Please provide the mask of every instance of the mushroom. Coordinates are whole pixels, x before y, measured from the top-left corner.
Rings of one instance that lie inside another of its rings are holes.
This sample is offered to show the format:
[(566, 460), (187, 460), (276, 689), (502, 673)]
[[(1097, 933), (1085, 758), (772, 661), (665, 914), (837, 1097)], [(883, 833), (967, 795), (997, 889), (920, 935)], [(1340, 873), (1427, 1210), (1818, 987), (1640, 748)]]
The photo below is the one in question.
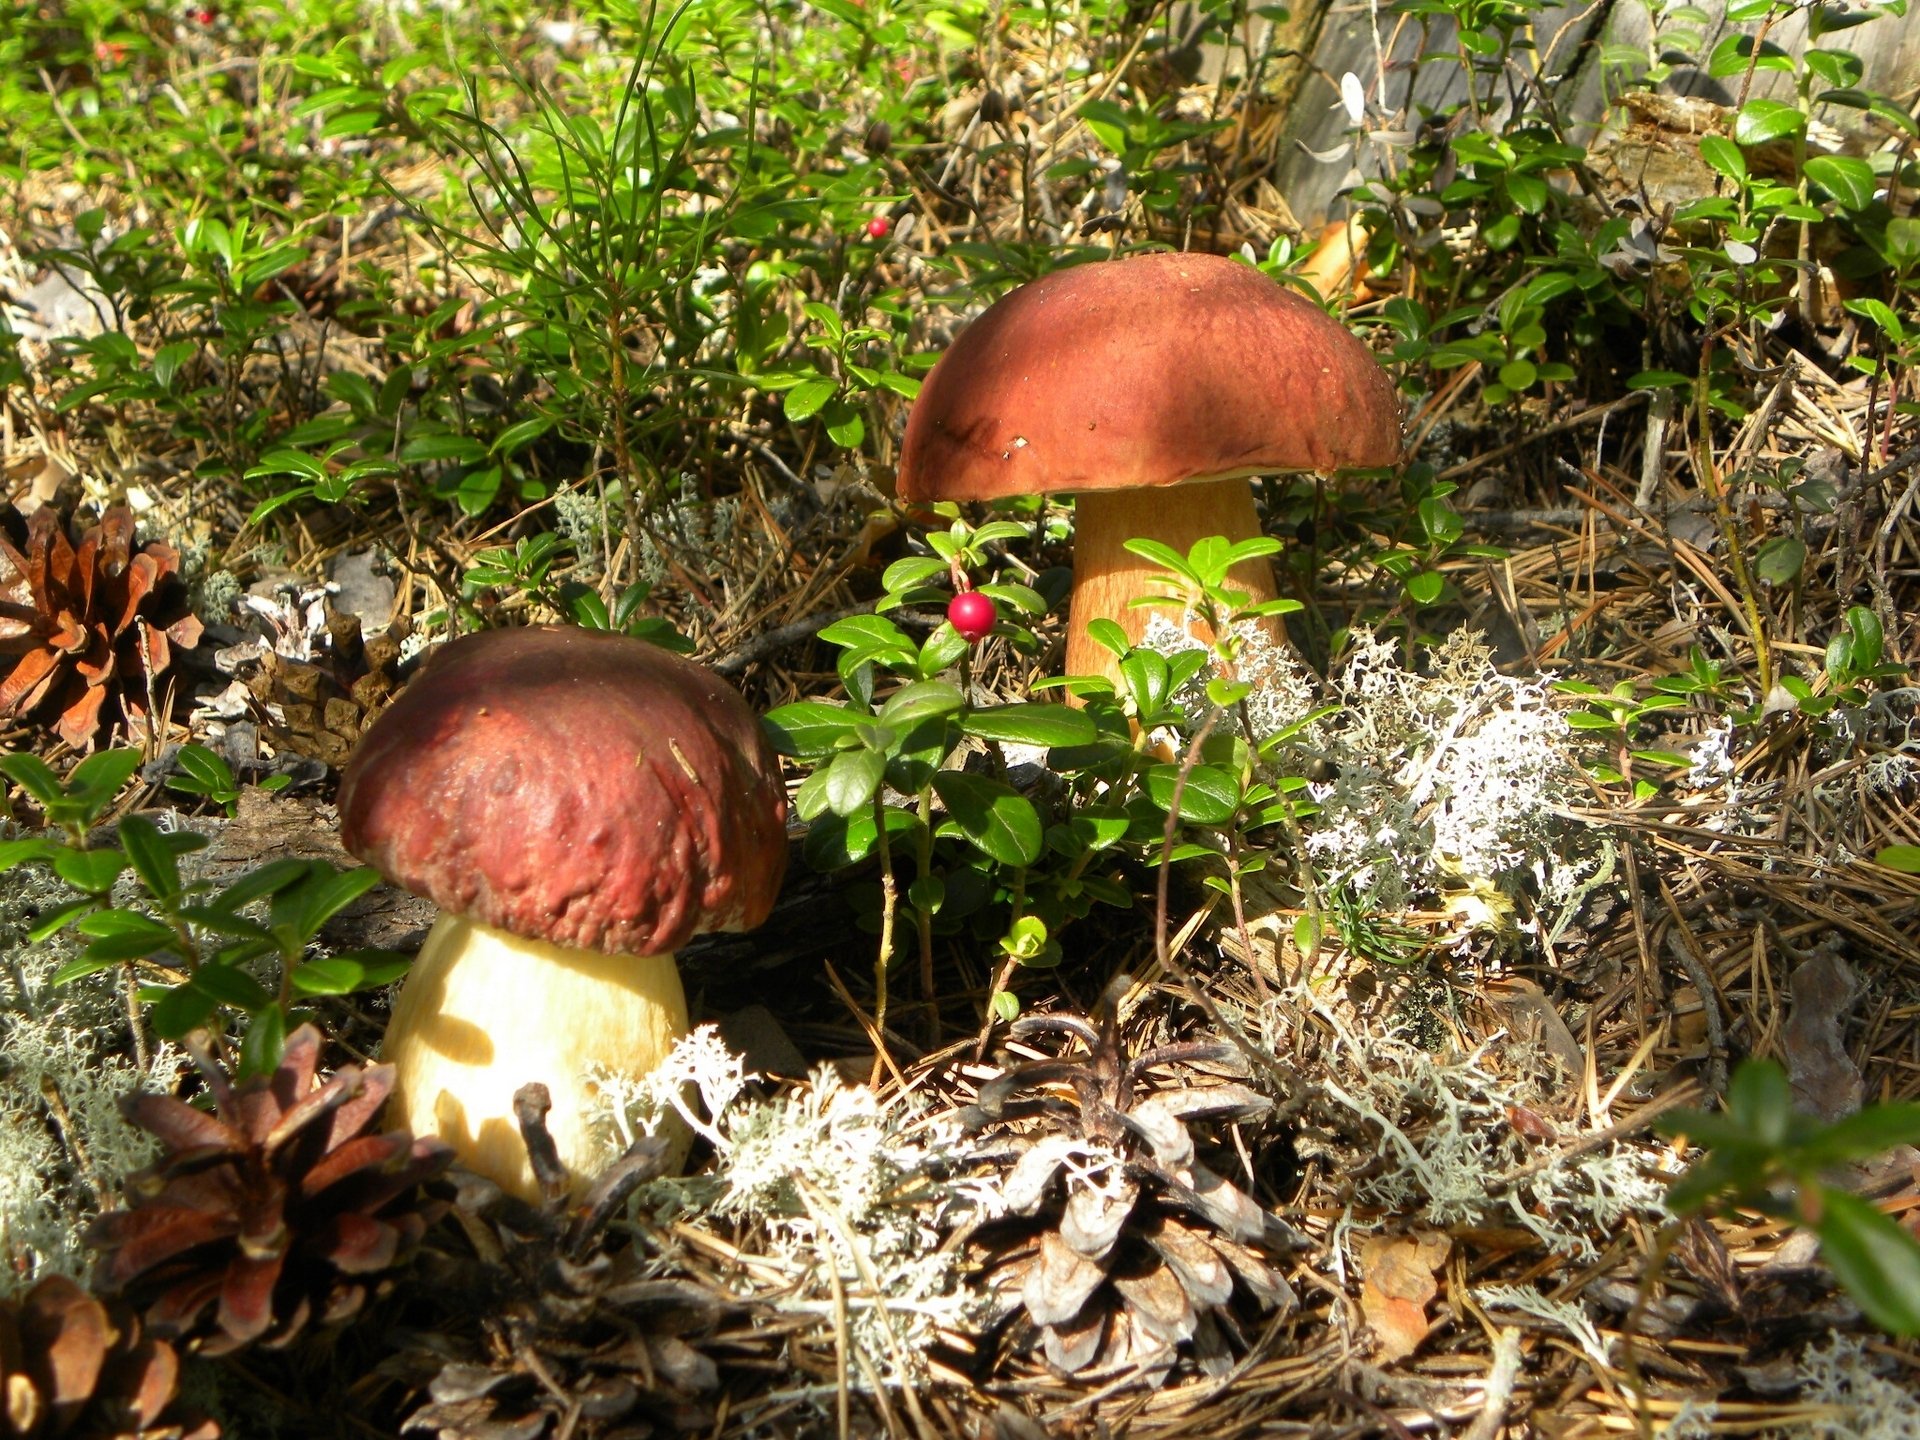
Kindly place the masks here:
[[(1118, 676), (1114, 658), (1088, 636), (1089, 620), (1114, 619), (1137, 645), (1149, 616), (1127, 603), (1144, 593), (1157, 567), (1123, 548), (1130, 537), (1154, 538), (1184, 554), (1197, 539), (1220, 534), (1233, 543), (1262, 534), (1248, 476), (1281, 472), (1385, 467), (1398, 462), (1402, 418), (1392, 382), (1363, 343), (1311, 302), (1239, 263), (1207, 254), (1161, 253), (1061, 270), (1007, 293), (967, 327), (929, 374), (909, 416), (899, 465), (898, 492), (905, 501), (988, 500), (1038, 492), (1076, 495), (1075, 569), (1065, 673)], [(1276, 597), (1270, 564), (1258, 557), (1235, 566), (1231, 582), (1258, 603)]]
[(531, 1080), (546, 1084), (555, 1102), (548, 1122), (564, 1165), (583, 1184), (606, 1157), (590, 1126), (590, 1065), (637, 1077), (652, 1071), (687, 1028), (686, 1003), (673, 951), (698, 932), (754, 928), (773, 907), (786, 862), (786, 796), (775, 757), (743, 699), (713, 674), (642, 640), (551, 625), (474, 634), (445, 644), (366, 734), (349, 766), (339, 803), (344, 845), (395, 883), (442, 909), (397, 998), (383, 1053), (396, 1068), (395, 1113), (418, 1133), (439, 1133), (467, 1166), (520, 1195), (538, 1197), (512, 1108), (514, 1091)]

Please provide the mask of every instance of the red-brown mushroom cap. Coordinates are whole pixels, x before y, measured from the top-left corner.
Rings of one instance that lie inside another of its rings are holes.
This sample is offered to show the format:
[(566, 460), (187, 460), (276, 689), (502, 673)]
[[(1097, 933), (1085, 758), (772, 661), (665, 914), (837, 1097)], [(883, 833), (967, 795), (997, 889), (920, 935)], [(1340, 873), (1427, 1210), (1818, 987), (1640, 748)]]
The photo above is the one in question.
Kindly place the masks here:
[(1160, 254), (1070, 267), (1008, 292), (963, 332), (929, 374), (908, 420), (898, 474), (898, 493), (906, 500), (985, 500), (1021, 494), (1174, 485), (1185, 481), (1275, 472), (1383, 467), (1398, 462), (1402, 415), (1392, 382), (1364, 344), (1317, 306), (1243, 264), (1203, 253)]
[(482, 632), (444, 644), (366, 735), (349, 766), (339, 803), (344, 844), (391, 881), (447, 910), (515, 934), (608, 953), (665, 954), (704, 930), (751, 928), (764, 920), (777, 896), (786, 860), (786, 798), (776, 758), (742, 697), (712, 673), (657, 647), (628, 637), (554, 626)]

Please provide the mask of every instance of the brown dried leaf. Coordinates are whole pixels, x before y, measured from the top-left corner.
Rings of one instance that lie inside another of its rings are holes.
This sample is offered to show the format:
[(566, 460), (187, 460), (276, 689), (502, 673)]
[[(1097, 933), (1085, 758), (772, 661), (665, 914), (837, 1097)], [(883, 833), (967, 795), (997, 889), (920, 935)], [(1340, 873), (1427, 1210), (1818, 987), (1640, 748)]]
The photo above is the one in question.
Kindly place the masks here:
[(1426, 1309), (1439, 1292), (1435, 1275), (1446, 1259), (1452, 1243), (1446, 1235), (1434, 1232), (1423, 1232), (1408, 1236), (1375, 1236), (1362, 1245), (1359, 1259), (1364, 1273), (1361, 1308), (1379, 1343), (1379, 1362), (1389, 1363), (1414, 1353), (1431, 1328)]

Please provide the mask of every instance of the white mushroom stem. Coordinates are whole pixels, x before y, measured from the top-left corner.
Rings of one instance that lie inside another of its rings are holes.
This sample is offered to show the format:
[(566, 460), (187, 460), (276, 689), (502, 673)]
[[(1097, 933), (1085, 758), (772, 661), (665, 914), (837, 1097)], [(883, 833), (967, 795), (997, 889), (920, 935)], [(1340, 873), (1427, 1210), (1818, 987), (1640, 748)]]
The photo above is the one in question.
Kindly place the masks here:
[[(1219, 534), (1233, 543), (1263, 534), (1248, 480), (1236, 477), (1190, 482), (1176, 486), (1081, 492), (1075, 498), (1075, 562), (1064, 669), (1067, 675), (1104, 675), (1122, 687), (1116, 656), (1088, 636), (1088, 622), (1099, 617), (1116, 621), (1135, 646), (1155, 613), (1178, 625), (1180, 612), (1174, 606), (1130, 607), (1130, 600), (1155, 593), (1154, 577), (1165, 573), (1160, 566), (1123, 548), (1131, 538), (1153, 538), (1184, 555), (1198, 539)], [(1230, 582), (1257, 603), (1277, 598), (1270, 558), (1258, 557), (1238, 564), (1230, 573)], [(1213, 638), (1206, 626), (1195, 624), (1191, 631), (1205, 644)], [(1277, 642), (1285, 637), (1277, 619), (1264, 622)]]
[(441, 914), (423, 945), (396, 1002), (381, 1056), (397, 1069), (391, 1114), (419, 1135), (437, 1134), (454, 1148), (460, 1163), (526, 1199), (540, 1198), (513, 1112), (513, 1093), (532, 1080), (546, 1084), (554, 1102), (547, 1121), (560, 1156), (580, 1189), (612, 1158), (611, 1135), (588, 1124), (596, 1094), (587, 1072), (596, 1065), (637, 1077), (652, 1071), (687, 1030), (686, 1003), (674, 956), (608, 954), (529, 939), (452, 915)]

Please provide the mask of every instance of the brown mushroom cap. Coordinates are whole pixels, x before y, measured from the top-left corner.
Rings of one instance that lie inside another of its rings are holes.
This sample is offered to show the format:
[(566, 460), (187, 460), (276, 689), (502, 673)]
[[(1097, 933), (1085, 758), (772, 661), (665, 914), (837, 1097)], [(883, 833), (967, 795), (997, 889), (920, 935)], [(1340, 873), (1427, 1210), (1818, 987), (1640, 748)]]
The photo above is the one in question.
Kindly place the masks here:
[(1171, 485), (1191, 480), (1287, 471), (1382, 467), (1398, 462), (1402, 417), (1393, 384), (1365, 345), (1317, 306), (1243, 264), (1203, 253), (1163, 253), (1068, 268), (1022, 286), (1000, 299), (963, 332), (929, 374), (908, 420), (898, 474), (898, 492), (904, 500), (986, 500), (1021, 494)]
[(552, 626), (484, 632), (443, 645), (364, 738), (348, 769), (339, 803), (344, 845), (395, 883), (447, 910), (519, 935), (610, 953), (664, 954), (706, 930), (751, 928), (764, 920), (777, 896), (786, 861), (786, 798), (776, 758), (742, 697), (712, 673), (644, 641), (598, 632)]

